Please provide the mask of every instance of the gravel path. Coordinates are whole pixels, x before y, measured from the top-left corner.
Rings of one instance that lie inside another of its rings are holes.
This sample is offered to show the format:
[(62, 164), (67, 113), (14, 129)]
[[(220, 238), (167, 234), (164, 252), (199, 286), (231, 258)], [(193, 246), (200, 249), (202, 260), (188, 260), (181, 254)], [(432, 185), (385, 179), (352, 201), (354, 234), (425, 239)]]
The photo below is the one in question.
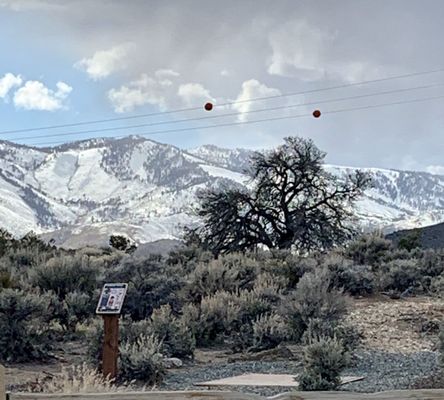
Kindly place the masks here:
[[(433, 352), (421, 352), (406, 354), (386, 353), (378, 351), (362, 351), (356, 353), (355, 365), (344, 372), (344, 375), (361, 375), (366, 378), (361, 381), (343, 385), (340, 390), (363, 392), (373, 392), (397, 389), (408, 389), (417, 379), (428, 376), (437, 371), (437, 354)], [(302, 370), (301, 363), (296, 361), (282, 361), (276, 362), (251, 361), (247, 362), (225, 363), (217, 363), (204, 366), (185, 367), (184, 369), (169, 372), (161, 387), (162, 390), (176, 390), (197, 389), (192, 384), (199, 382), (238, 375), (246, 373), (274, 373), (298, 375)], [(292, 391), (287, 387), (240, 387), (224, 387), (224, 390), (229, 390), (259, 394), (265, 396), (270, 396), (284, 392)]]
[(417, 379), (426, 377), (438, 371), (438, 354), (434, 352), (419, 352), (407, 354), (377, 352), (371, 351), (357, 353), (357, 364), (343, 373), (346, 375), (361, 375), (366, 378), (361, 381), (348, 384), (342, 387), (346, 390), (364, 392), (373, 392), (400, 389), (409, 389)]

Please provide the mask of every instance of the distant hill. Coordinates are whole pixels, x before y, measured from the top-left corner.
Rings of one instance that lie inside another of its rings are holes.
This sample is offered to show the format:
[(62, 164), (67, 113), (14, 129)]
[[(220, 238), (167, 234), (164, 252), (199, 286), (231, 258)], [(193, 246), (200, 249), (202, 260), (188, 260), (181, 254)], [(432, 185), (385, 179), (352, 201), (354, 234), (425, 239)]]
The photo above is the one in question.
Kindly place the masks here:
[(440, 223), (438, 224), (429, 226), (421, 228), (402, 230), (394, 232), (386, 236), (386, 238), (393, 241), (394, 243), (399, 244), (400, 240), (404, 239), (417, 240), (421, 247), (426, 248), (444, 248), (444, 223)]

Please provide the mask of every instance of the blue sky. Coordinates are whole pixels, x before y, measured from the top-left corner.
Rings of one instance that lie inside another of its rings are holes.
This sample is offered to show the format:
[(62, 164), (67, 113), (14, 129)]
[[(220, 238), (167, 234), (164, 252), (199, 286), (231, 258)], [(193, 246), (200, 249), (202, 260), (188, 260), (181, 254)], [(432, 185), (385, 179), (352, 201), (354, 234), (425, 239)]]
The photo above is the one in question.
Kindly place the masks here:
[[(275, 1), (211, 2), (186, 0), (169, 2), (136, 0), (129, 2), (106, 0), (89, 1), (15, 0), (0, 0), (0, 131), (20, 129), (134, 115), (202, 106), (208, 100), (217, 104), (266, 96), (346, 84), (444, 67), (444, 52), (442, 47), (444, 3), (438, 0), (421, 1), (401, 0)], [(443, 95), (443, 85), (432, 88), (345, 102), (321, 104), (318, 108), (325, 112), (318, 120), (310, 117), (213, 129), (153, 135), (153, 139), (186, 148), (209, 143), (227, 147), (265, 148), (279, 144), (286, 135), (310, 136), (328, 155), (327, 161), (338, 164), (424, 170), (444, 173), (443, 147), (444, 100), (440, 100), (337, 114), (327, 114), (331, 110)], [(97, 136), (132, 134), (221, 123), (238, 122), (311, 113), (314, 105), (296, 109), (247, 115), (250, 110), (400, 89), (444, 82), (444, 72), (375, 84), (252, 103), (240, 103), (225, 109), (215, 109), (210, 115), (238, 112), (236, 117), (155, 127), (129, 128), (133, 124), (209, 116), (204, 110), (89, 126), (2, 135), (4, 139), (35, 145)], [(126, 129), (113, 132), (42, 138), (38, 136), (120, 126)]]

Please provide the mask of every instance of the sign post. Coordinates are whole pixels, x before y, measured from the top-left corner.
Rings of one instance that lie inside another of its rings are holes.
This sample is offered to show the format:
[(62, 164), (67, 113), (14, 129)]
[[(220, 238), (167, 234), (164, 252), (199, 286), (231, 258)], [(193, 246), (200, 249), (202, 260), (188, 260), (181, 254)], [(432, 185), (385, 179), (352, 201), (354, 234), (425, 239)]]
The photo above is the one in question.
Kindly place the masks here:
[(97, 308), (96, 313), (103, 316), (104, 324), (104, 338), (102, 360), (102, 369), (104, 377), (112, 379), (117, 378), (118, 368), (119, 342), (119, 319), (121, 312), (127, 289), (127, 283), (106, 283), (103, 288)]

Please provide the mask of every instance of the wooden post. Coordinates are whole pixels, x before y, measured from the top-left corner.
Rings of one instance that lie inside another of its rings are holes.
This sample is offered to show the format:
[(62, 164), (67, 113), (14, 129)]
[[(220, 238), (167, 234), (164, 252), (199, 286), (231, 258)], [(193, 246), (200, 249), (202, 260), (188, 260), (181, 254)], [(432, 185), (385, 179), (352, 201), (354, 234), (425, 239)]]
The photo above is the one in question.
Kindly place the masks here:
[(6, 386), (5, 373), (5, 369), (0, 363), (0, 400), (6, 400)]
[(104, 323), (104, 339), (103, 352), (102, 365), (103, 375), (112, 379), (117, 378), (118, 368), (119, 340), (119, 315), (103, 315)]

